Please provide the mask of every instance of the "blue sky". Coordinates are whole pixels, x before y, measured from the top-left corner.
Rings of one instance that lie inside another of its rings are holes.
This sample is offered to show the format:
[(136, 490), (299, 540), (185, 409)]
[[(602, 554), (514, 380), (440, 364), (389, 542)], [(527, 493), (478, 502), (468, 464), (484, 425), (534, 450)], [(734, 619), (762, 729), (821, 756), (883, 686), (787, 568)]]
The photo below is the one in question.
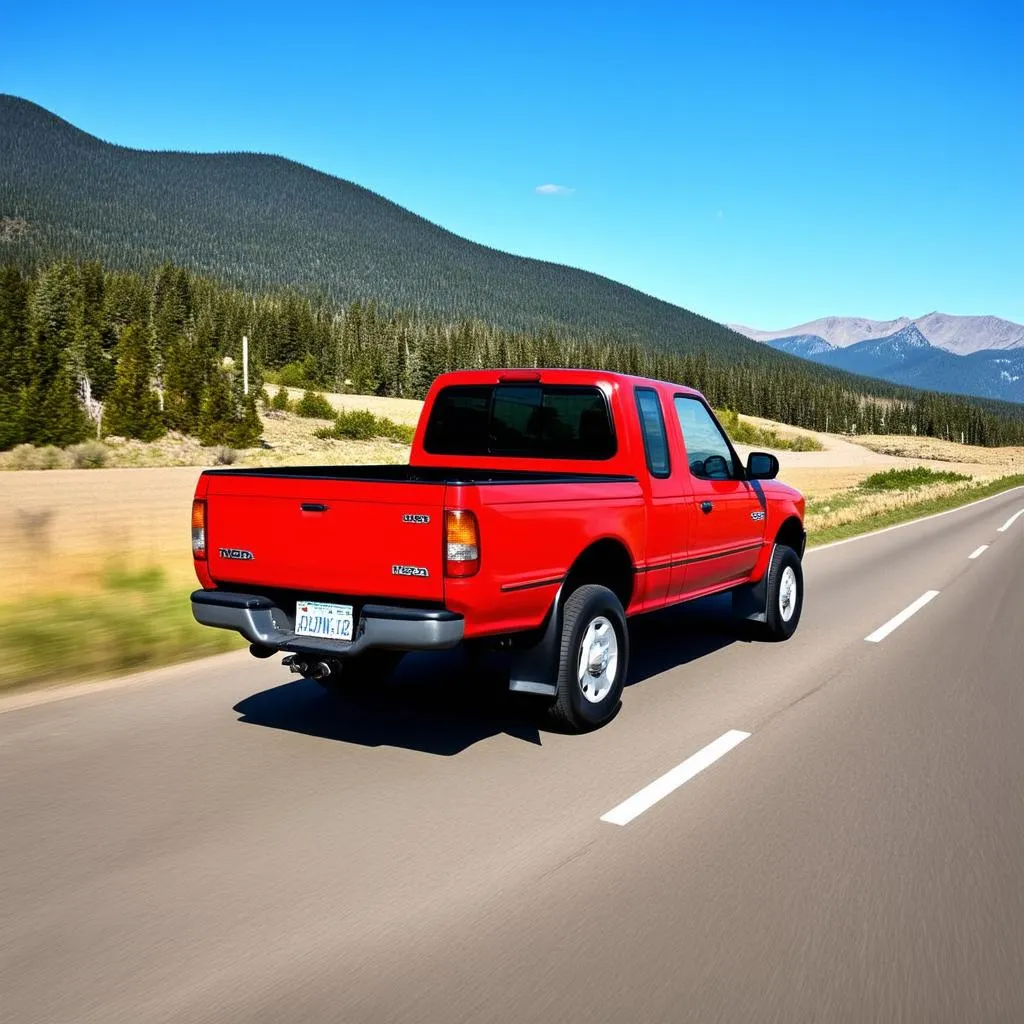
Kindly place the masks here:
[[(465, 237), (509, 251), (590, 269), (720, 320), (776, 329), (827, 314), (889, 318), (926, 312), (989, 313), (1024, 322), (1024, 7), (1022, 3), (930, 3), (470, 4), (48, 4), (4, 4), (0, 90), (30, 98), (97, 136), (139, 148), (273, 151), (362, 184)], [(563, 186), (563, 193), (538, 194), (541, 185)]]

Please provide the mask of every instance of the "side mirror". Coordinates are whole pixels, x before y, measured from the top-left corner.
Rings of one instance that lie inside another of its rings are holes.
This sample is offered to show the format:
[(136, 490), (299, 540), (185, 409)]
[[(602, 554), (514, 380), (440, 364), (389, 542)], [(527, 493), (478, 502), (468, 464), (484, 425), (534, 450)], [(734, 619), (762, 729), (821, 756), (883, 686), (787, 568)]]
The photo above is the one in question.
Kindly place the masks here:
[(729, 467), (724, 457), (717, 455), (710, 455), (704, 460), (703, 467), (703, 472), (704, 476), (710, 479), (729, 479)]
[(767, 479), (774, 479), (779, 473), (780, 465), (776, 456), (770, 453), (752, 452), (748, 458), (746, 469), (746, 476), (748, 480)]

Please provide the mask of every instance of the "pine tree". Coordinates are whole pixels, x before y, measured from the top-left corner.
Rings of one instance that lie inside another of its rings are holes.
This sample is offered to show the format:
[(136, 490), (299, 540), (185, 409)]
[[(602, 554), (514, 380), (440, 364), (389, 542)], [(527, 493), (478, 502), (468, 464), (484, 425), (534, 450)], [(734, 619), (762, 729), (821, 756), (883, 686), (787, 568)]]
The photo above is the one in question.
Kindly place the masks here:
[(222, 366), (216, 366), (213, 370), (203, 398), (199, 426), (199, 438), (202, 445), (210, 446), (227, 443), (226, 433), (234, 418), (233, 399), (228, 375)]
[(263, 426), (258, 414), (254, 392), (242, 398), (241, 408), (236, 412), (236, 418), (228, 432), (228, 443), (234, 448), (247, 448), (254, 447), (259, 442), (262, 432)]
[(236, 389), (236, 381), (232, 371), (220, 364), (214, 370), (204, 396), (199, 424), (199, 440), (205, 446), (226, 445), (237, 448), (253, 447), (260, 439), (262, 425), (257, 412), (254, 392), (246, 396)]
[(28, 313), (28, 282), (14, 265), (0, 266), (0, 451), (25, 441), (24, 426), (21, 411), (21, 392), (30, 380), (31, 368), (28, 341), (29, 336)]
[(132, 324), (123, 331), (117, 349), (117, 367), (114, 384), (105, 404), (103, 428), (106, 434), (135, 438), (145, 441), (155, 440), (164, 433), (158, 398), (152, 388), (152, 354), (144, 328), (137, 324)]
[(34, 434), (28, 439), (39, 445), (67, 446), (83, 440), (93, 434), (88, 419), (79, 401), (77, 381), (68, 359), (63, 357), (55, 376), (46, 389), (39, 408), (39, 415)]
[(167, 428), (188, 434), (196, 434), (199, 428), (204, 393), (209, 375), (208, 358), (194, 339), (180, 337), (172, 341), (168, 350), (164, 383), (165, 388), (163, 418)]
[(11, 264), (0, 267), (0, 391), (11, 393), (16, 392), (30, 380), (30, 369), (28, 346), (29, 330), (28, 283), (16, 266)]
[(6, 450), (18, 444), (23, 442), (22, 426), (20, 405), (17, 393), (0, 389), (0, 451)]

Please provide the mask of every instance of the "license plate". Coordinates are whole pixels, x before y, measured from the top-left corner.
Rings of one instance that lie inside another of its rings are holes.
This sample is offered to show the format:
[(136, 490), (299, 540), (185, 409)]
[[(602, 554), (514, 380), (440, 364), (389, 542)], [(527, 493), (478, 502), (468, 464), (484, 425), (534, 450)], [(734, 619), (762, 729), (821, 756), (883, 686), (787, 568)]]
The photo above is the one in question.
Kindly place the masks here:
[(349, 605), (341, 605), (321, 602), (301, 601), (296, 604), (295, 629), (296, 634), (304, 636), (351, 641), (353, 632), (353, 607)]

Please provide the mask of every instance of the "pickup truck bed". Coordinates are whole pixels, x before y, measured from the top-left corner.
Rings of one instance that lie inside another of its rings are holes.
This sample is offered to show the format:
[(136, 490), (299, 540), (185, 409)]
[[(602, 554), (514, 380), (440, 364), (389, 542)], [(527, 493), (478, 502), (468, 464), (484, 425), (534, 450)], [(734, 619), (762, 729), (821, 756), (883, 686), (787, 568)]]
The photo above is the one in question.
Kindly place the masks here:
[(641, 504), (640, 488), (634, 477), (610, 474), (398, 466), (345, 466), (206, 471), (196, 493), (212, 507), (207, 521), (208, 573), (215, 586), (302, 591), (307, 596), (330, 593), (347, 597), (378, 598), (442, 605), (446, 598), (443, 553), (445, 508), (468, 508), (483, 521), (503, 510), (511, 520), (501, 548), (488, 553), (499, 585), (522, 583), (514, 550), (516, 535), (532, 529), (532, 520), (523, 523), (522, 508), (564, 502), (583, 528), (591, 506), (626, 490)]

